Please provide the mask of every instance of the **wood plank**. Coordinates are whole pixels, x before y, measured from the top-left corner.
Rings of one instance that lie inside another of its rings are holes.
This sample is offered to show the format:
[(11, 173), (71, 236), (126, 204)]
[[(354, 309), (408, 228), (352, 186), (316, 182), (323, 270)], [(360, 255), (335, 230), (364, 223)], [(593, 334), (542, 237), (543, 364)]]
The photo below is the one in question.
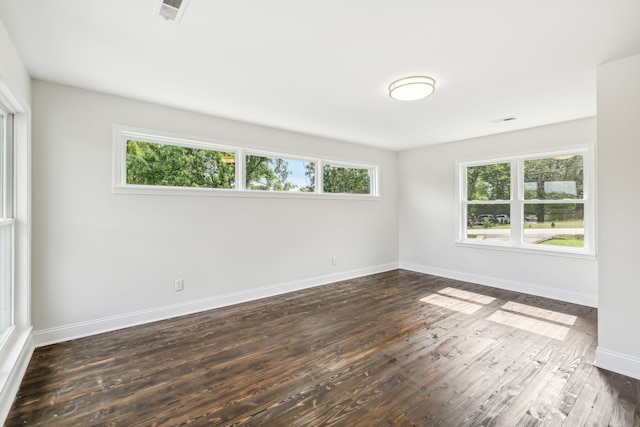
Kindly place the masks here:
[(36, 349), (5, 426), (176, 426), (185, 425), (370, 426), (376, 425), (457, 426), (487, 425), (512, 426), (639, 425), (640, 381), (596, 369), (592, 364), (596, 345), (596, 309), (423, 274), (396, 270), (215, 310), (107, 333)]

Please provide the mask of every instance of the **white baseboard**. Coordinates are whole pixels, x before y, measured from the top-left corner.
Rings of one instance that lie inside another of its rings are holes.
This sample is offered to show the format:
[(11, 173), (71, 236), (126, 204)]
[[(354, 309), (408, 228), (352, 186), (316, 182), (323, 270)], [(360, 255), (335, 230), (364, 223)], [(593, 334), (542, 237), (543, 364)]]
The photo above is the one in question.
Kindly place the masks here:
[(397, 269), (398, 263), (391, 263), (382, 265), (339, 273), (264, 287), (241, 292), (233, 293), (145, 310), (52, 328), (34, 331), (33, 336), (36, 347), (47, 345), (138, 325), (236, 304), (317, 286)]
[(598, 346), (596, 350), (595, 366), (633, 378), (640, 379), (640, 358), (630, 356), (610, 350)]
[(382, 265), (264, 287), (241, 292), (233, 293), (145, 310), (46, 329), (34, 331), (33, 338), (36, 347), (47, 345), (138, 325), (236, 304), (335, 282), (392, 270), (397, 268), (495, 287), (593, 307), (597, 307), (597, 296), (575, 293), (519, 282), (510, 282), (490, 277), (475, 275), (415, 264), (401, 262)]
[(10, 350), (7, 354), (3, 354), (3, 358), (0, 361), (0, 424), (3, 424), (10, 411), (34, 350), (34, 344), (31, 335), (31, 328), (20, 331), (14, 331), (14, 336), (10, 337), (11, 342), (5, 342)]
[(399, 268), (422, 273), (463, 281), (494, 287), (553, 299), (593, 307), (597, 307), (597, 295), (586, 294), (556, 289), (520, 282), (507, 281), (491, 277), (465, 273), (437, 268), (416, 264), (400, 262)]

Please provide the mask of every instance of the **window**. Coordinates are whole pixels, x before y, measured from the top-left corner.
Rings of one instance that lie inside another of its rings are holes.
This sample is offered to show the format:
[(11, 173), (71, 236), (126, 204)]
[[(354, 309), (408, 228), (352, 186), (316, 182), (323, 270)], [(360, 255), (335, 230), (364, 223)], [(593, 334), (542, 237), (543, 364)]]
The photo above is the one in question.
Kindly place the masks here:
[(590, 197), (592, 162), (590, 150), (583, 148), (575, 150), (477, 162), (459, 163), (460, 177), (460, 242), (466, 244), (572, 254), (592, 255), (594, 251), (593, 237), (594, 219), (592, 197)]
[(139, 185), (181, 187), (230, 189), (235, 187), (235, 170), (236, 156), (234, 152), (219, 151), (201, 148), (132, 140), (126, 140), (126, 183), (132, 185)]
[(478, 234), (473, 231), (479, 229), (485, 230), (499, 225), (499, 232), (491, 235), (492, 239), (498, 239), (502, 241), (510, 241), (511, 237), (510, 227), (511, 209), (510, 203), (511, 193), (511, 163), (495, 163), (468, 167), (466, 171), (467, 175), (467, 195), (466, 199), (467, 213), (467, 238), (477, 238)]
[(250, 190), (265, 191), (310, 192), (315, 192), (315, 185), (316, 165), (315, 161), (280, 157), (273, 157), (269, 155), (256, 155), (250, 154), (245, 156), (245, 188)]
[(12, 116), (0, 110), (0, 343), (2, 343), (13, 323), (13, 273), (14, 223), (12, 202), (13, 198), (12, 138), (11, 123)]
[(377, 196), (377, 166), (309, 157), (260, 151), (214, 142), (195, 140), (120, 126), (114, 126), (114, 192), (181, 194), (188, 192), (192, 194), (241, 195), (283, 195), (288, 194), (292, 197), (352, 197)]
[(371, 194), (371, 180), (372, 170), (366, 168), (350, 167), (326, 163), (323, 166), (323, 192), (328, 193), (361, 194)]

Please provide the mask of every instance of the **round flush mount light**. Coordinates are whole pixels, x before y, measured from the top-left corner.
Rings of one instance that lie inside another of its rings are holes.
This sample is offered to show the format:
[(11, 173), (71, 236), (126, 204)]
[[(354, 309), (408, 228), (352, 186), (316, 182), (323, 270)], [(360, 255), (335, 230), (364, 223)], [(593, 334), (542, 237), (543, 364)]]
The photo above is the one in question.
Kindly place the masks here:
[(408, 101), (416, 100), (424, 98), (432, 94), (435, 89), (435, 81), (433, 78), (425, 76), (411, 76), (396, 80), (389, 85), (389, 96), (395, 100)]

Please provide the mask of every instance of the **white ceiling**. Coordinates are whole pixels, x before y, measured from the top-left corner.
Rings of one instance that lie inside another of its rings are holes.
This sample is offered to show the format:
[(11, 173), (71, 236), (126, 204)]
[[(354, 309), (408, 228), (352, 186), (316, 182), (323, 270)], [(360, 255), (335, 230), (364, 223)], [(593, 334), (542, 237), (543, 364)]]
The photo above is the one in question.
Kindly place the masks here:
[[(156, 0), (0, 0), (0, 16), (32, 77), (229, 118), (395, 150), (446, 142), (596, 115), (596, 66), (640, 52), (640, 0), (321, 0), (191, 0), (179, 25), (152, 14)], [(387, 85), (397, 78), (419, 74), (436, 78), (436, 91), (430, 98), (411, 102), (394, 101), (387, 96)], [(497, 124), (491, 121), (512, 115), (516, 120)]]

